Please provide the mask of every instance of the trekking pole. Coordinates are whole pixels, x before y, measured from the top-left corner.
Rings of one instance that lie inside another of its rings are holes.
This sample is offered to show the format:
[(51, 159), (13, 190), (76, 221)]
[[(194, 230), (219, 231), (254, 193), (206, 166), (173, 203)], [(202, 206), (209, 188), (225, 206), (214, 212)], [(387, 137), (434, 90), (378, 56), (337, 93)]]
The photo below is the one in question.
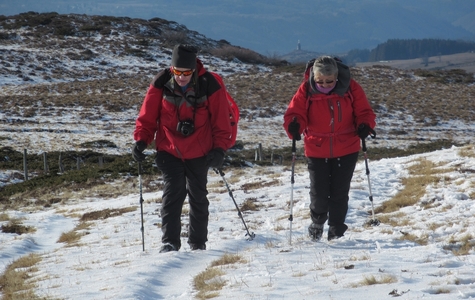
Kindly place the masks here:
[(290, 214), (288, 219), (290, 223), (289, 229), (290, 227), (289, 243), (291, 246), (292, 242), (292, 231), (293, 211), (293, 189), (295, 180), (294, 179), (295, 162), (296, 154), (296, 139), (295, 136), (292, 140), (292, 156), (291, 175), (291, 185), (290, 204)]
[(229, 194), (233, 201), (238, 212), (238, 215), (241, 219), (247, 232), (246, 236), (248, 236), (250, 237), (246, 240), (250, 241), (254, 239), (255, 238), (255, 234), (253, 233), (254, 232), (250, 233), (246, 224), (243, 218), (241, 211), (238, 206), (236, 202), (228, 184), (224, 176), (225, 175), (223, 171), (220, 169), (216, 169), (215, 167), (214, 171), (221, 176), (227, 188)]
[(140, 196), (140, 200), (141, 216), (141, 223), (142, 241), (142, 246), (144, 252), (145, 250), (144, 235), (144, 231), (143, 212), (143, 203), (144, 201), (142, 195), (142, 187), (141, 168), (141, 164), (139, 161), (138, 166), (139, 185)]
[(366, 152), (367, 150), (366, 145), (364, 137), (362, 140), (362, 148), (364, 155), (365, 164), (366, 168), (366, 173), (368, 181), (369, 191), (369, 199), (371, 203), (372, 211), (372, 219), (369, 223), (369, 225), (373, 226), (377, 226), (380, 225), (380, 221), (376, 219), (375, 218), (373, 201), (373, 197), (372, 192), (370, 180), (370, 172), (368, 164), (367, 154)]

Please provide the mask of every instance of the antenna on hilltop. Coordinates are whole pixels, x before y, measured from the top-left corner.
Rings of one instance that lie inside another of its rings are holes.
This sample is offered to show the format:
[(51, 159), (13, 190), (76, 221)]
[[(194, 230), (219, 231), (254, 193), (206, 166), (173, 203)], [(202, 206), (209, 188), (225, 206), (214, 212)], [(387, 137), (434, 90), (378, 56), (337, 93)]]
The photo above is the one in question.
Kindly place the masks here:
[(297, 49), (297, 50), (301, 50), (300, 40), (298, 40)]

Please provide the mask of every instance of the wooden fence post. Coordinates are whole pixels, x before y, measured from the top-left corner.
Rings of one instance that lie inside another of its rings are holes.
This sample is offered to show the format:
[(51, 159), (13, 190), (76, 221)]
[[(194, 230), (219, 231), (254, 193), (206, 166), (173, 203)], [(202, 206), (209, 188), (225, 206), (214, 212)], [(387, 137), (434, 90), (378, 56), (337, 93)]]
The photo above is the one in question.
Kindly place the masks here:
[(259, 143), (258, 150), (259, 148), (259, 161), (262, 161), (263, 159), (262, 143)]
[(44, 168), (44, 172), (45, 174), (49, 172), (49, 169), (47, 159), (47, 154), (45, 151), (43, 154)]
[(60, 152), (59, 157), (59, 171), (60, 173), (64, 173), (64, 167), (62, 161), (62, 152)]
[(24, 175), (24, 180), (27, 181), (28, 179), (28, 174), (27, 157), (27, 149), (24, 149), (23, 159)]

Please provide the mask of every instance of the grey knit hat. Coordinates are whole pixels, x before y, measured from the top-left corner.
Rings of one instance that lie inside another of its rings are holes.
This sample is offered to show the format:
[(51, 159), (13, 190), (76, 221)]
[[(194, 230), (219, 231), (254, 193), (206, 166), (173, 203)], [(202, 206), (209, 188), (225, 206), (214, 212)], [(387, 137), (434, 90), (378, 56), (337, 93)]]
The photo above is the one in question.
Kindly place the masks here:
[(173, 67), (191, 69), (196, 69), (196, 57), (197, 49), (194, 47), (190, 45), (179, 44), (174, 47), (172, 55), (172, 61), (171, 63)]

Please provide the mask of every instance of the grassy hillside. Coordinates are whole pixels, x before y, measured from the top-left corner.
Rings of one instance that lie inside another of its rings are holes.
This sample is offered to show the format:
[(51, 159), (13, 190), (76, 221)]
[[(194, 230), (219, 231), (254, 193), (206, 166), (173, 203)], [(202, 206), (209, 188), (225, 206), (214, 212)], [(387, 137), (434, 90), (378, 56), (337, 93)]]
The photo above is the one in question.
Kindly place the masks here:
[(459, 54), (446, 55), (404, 60), (384, 61), (377, 62), (373, 62), (357, 63), (356, 66), (361, 67), (366, 67), (370, 66), (379, 65), (389, 66), (395, 68), (403, 69), (407, 70), (412, 69), (435, 70), (442, 70), (461, 69), (466, 71), (470, 73), (475, 73), (475, 53), (457, 53)]

